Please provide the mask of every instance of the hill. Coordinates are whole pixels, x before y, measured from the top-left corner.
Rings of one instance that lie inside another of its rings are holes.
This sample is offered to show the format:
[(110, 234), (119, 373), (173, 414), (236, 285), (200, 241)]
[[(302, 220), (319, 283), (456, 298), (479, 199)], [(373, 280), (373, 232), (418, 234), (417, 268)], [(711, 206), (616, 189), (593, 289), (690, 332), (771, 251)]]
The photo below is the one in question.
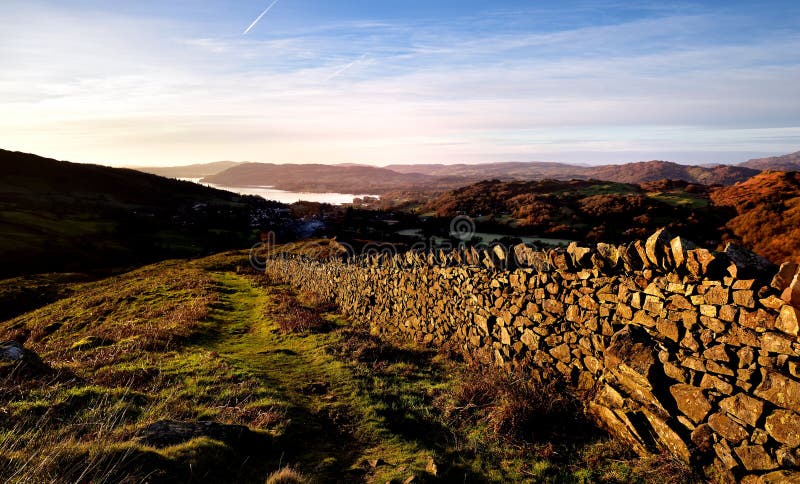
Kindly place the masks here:
[(467, 215), (476, 219), (482, 231), (515, 232), (519, 234), (574, 240), (591, 240), (624, 241), (643, 236), (662, 226), (669, 227), (672, 231), (701, 242), (716, 245), (720, 239), (718, 228), (727, 220), (724, 210), (716, 210), (709, 206), (708, 187), (679, 181), (664, 181), (639, 184), (617, 183), (593, 180), (506, 182), (495, 180), (479, 183), (447, 192), (429, 201), (419, 210), (443, 217)]
[(363, 165), (285, 164), (255, 163), (247, 163), (233, 167), (215, 175), (205, 177), (202, 181), (228, 186), (270, 186), (280, 189), (294, 191), (351, 193), (356, 194), (379, 194), (392, 190), (414, 189), (419, 190), (431, 190), (456, 187), (469, 182), (466, 178), (458, 176), (435, 176), (416, 173), (399, 173), (385, 168)]
[(694, 166), (662, 161), (650, 161), (629, 164), (590, 166), (542, 162), (439, 165), (435, 164), (417, 165), (391, 165), (383, 168), (365, 165), (346, 164), (338, 165), (310, 164), (306, 165), (290, 164), (280, 165), (264, 163), (252, 163), (240, 164), (216, 174), (205, 177), (203, 181), (225, 186), (268, 186), (291, 191), (328, 192), (381, 195), (393, 192), (414, 191), (427, 193), (452, 189), (485, 180), (520, 181), (548, 179), (565, 180), (587, 180), (592, 179), (624, 183), (639, 183), (665, 179), (680, 180), (691, 183), (713, 185), (729, 185), (744, 180), (760, 172), (751, 168), (724, 165), (712, 166)]
[(240, 162), (226, 161), (215, 162), (202, 164), (194, 164), (181, 166), (163, 167), (139, 166), (133, 166), (129, 168), (165, 177), (172, 178), (200, 178), (216, 174), (240, 164)]
[(756, 176), (746, 181), (730, 187), (720, 188), (712, 192), (711, 198), (716, 206), (734, 208), (735, 214), (725, 225), (729, 238), (741, 240), (745, 245), (776, 263), (792, 260), (800, 263), (800, 172), (767, 172)]
[(685, 165), (672, 162), (656, 160), (652, 161), (615, 165), (607, 165), (591, 168), (585, 173), (593, 179), (613, 181), (623, 183), (638, 183), (656, 181), (665, 179), (686, 181), (692, 183), (708, 185), (731, 185), (737, 182), (745, 180), (759, 173), (759, 170), (743, 167), (725, 165), (707, 166), (701, 166)]
[(274, 209), (281, 205), (255, 197), (244, 197), (227, 192), (131, 170), (53, 160), (29, 154), (0, 150), (0, 275), (46, 272), (105, 270), (169, 257), (207, 254), (227, 248), (247, 246), (254, 242), (253, 230), (260, 224), (274, 220)]
[(800, 151), (795, 153), (779, 156), (755, 159), (751, 159), (739, 165), (741, 166), (764, 171), (768, 170), (779, 171), (796, 171), (800, 170)]

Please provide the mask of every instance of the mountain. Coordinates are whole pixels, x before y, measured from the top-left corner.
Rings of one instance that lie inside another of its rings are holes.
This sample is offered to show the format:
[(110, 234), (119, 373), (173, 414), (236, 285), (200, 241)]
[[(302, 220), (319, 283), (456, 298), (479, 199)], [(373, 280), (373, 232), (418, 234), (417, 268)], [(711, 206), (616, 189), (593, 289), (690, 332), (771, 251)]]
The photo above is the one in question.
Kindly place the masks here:
[(731, 185), (737, 182), (745, 180), (759, 173), (759, 170), (749, 168), (726, 165), (705, 166), (685, 165), (672, 162), (655, 160), (651, 161), (614, 165), (606, 165), (590, 168), (585, 172), (590, 178), (626, 183), (639, 183), (664, 179), (677, 180), (707, 185)]
[(786, 155), (763, 158), (749, 160), (739, 165), (745, 167), (764, 171), (768, 170), (777, 171), (796, 171), (800, 170), (800, 151)]
[(257, 197), (243, 197), (232, 193), (128, 169), (64, 162), (23, 153), (0, 150), (0, 275), (62, 271), (87, 271), (120, 267), (167, 257), (199, 255), (229, 248), (247, 246), (254, 240), (252, 224), (260, 218), (269, 218), (277, 204)]
[(352, 164), (331, 165), (319, 164), (284, 164), (250, 163), (239, 164), (214, 175), (204, 177), (202, 181), (225, 186), (268, 186), (289, 191), (330, 192), (377, 195), (408, 190), (424, 192), (448, 190), (485, 180), (496, 179), (503, 181), (555, 179), (560, 180), (587, 180), (592, 179), (625, 183), (638, 183), (668, 179), (711, 185), (715, 184), (728, 185), (744, 180), (760, 172), (750, 168), (724, 165), (706, 166), (695, 166), (663, 161), (649, 161), (629, 164), (590, 166), (543, 162), (510, 162), (469, 165), (459, 164), (390, 165), (386, 167)]
[(733, 208), (736, 213), (725, 225), (729, 238), (741, 241), (745, 245), (776, 263), (792, 260), (800, 263), (800, 172), (766, 172), (758, 175), (744, 182), (728, 187), (720, 188), (711, 193), (711, 198), (716, 206)]
[(235, 166), (215, 175), (205, 177), (202, 181), (227, 186), (267, 186), (290, 191), (321, 192), (332, 192), (358, 194), (379, 194), (394, 190), (415, 189), (426, 190), (452, 188), (470, 183), (470, 179), (460, 176), (436, 176), (417, 173), (401, 173), (385, 168), (363, 165), (285, 164), (255, 163), (246, 163)]
[(155, 167), (135, 166), (129, 167), (132, 169), (165, 177), (172, 178), (200, 178), (216, 174), (240, 164), (240, 162), (226, 161), (215, 162), (202, 164), (194, 164), (182, 166), (162, 167)]

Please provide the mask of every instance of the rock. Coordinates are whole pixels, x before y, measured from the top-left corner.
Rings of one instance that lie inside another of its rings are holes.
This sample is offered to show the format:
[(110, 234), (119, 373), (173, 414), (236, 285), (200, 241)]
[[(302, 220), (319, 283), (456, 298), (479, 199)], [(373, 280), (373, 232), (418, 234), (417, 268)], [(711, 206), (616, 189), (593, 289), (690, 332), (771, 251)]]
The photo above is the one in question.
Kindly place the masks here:
[(266, 442), (267, 437), (252, 431), (247, 426), (235, 425), (230, 425), (207, 421), (199, 422), (188, 422), (163, 420), (154, 423), (138, 431), (136, 435), (143, 444), (158, 448), (162, 448), (180, 444), (199, 437), (205, 437), (222, 442), (235, 449), (244, 450), (251, 450), (255, 447), (262, 447)]
[(710, 305), (721, 306), (727, 304), (729, 300), (729, 290), (720, 286), (713, 286), (705, 293), (704, 298), (705, 304)]
[(670, 247), (670, 243), (671, 235), (664, 229), (659, 229), (654, 234), (649, 237), (645, 243), (645, 252), (648, 259), (651, 264), (657, 267), (665, 267), (667, 248)]
[(777, 468), (777, 464), (773, 458), (767, 453), (763, 446), (759, 445), (752, 446), (744, 445), (733, 449), (746, 469), (750, 471), (759, 471), (772, 470)]
[(710, 452), (713, 448), (714, 441), (712, 429), (706, 424), (700, 424), (691, 432), (691, 440), (698, 452), (704, 454)]
[(767, 431), (774, 439), (791, 447), (800, 447), (800, 415), (790, 411), (779, 409), (770, 414), (766, 420), (765, 427)]
[(758, 387), (754, 390), (754, 395), (770, 402), (780, 407), (796, 412), (800, 412), (800, 382), (792, 379), (780, 373), (767, 369), (761, 369), (762, 380)]
[(654, 345), (651, 337), (646, 331), (636, 326), (629, 325), (613, 335), (609, 346), (605, 351), (606, 368), (615, 368), (621, 365), (629, 367), (641, 376), (648, 378), (651, 374), (653, 367), (658, 363), (653, 349)]
[(763, 411), (764, 403), (759, 400), (742, 393), (726, 398), (719, 403), (720, 407), (729, 414), (745, 422), (751, 426), (755, 426)]
[(780, 297), (786, 302), (796, 307), (800, 307), (800, 272), (794, 276), (794, 277), (788, 287), (785, 288)]
[(700, 279), (708, 275), (714, 274), (721, 271), (724, 260), (706, 249), (699, 248), (687, 251), (687, 256), (686, 267), (689, 273), (696, 279)]
[(21, 344), (12, 340), (11, 342), (0, 342), (0, 376), (15, 375), (40, 375), (49, 373), (53, 370), (42, 361), (40, 357), (34, 352), (26, 348)]
[(779, 316), (776, 321), (775, 328), (790, 335), (798, 336), (798, 331), (800, 327), (800, 310), (788, 304), (781, 307)]
[(680, 237), (675, 237), (670, 241), (670, 245), (673, 259), (676, 267), (682, 267), (686, 262), (688, 250), (697, 249), (696, 245), (692, 242)]
[(748, 437), (748, 432), (740, 425), (735, 422), (724, 414), (720, 413), (717, 413), (710, 416), (708, 420), (708, 425), (717, 433), (732, 443), (739, 443)]
[(761, 475), (758, 479), (758, 484), (800, 484), (800, 472), (787, 470), (780, 470)]
[(702, 389), (688, 384), (678, 384), (670, 386), (670, 392), (675, 400), (678, 409), (685, 415), (697, 423), (703, 421), (712, 408)]
[(770, 286), (780, 292), (784, 291), (791, 283), (794, 277), (798, 272), (799, 265), (794, 262), (785, 262), (780, 267), (777, 273), (774, 277)]
[(567, 251), (575, 267), (586, 268), (592, 268), (592, 263), (591, 258), (592, 252), (591, 248), (580, 246), (575, 242), (571, 242), (567, 248)]

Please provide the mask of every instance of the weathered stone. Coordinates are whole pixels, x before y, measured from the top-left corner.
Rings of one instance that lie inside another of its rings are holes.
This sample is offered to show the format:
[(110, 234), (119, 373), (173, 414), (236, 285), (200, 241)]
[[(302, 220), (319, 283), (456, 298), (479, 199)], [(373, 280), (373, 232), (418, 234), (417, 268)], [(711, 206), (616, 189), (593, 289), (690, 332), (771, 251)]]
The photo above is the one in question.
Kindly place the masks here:
[(719, 344), (711, 347), (707, 349), (703, 352), (703, 356), (707, 359), (725, 362), (729, 362), (730, 358), (725, 345)]
[(591, 268), (592, 265), (591, 260), (592, 249), (591, 248), (579, 246), (576, 242), (571, 242), (566, 249), (572, 260), (575, 267)]
[(771, 413), (767, 418), (765, 423), (765, 427), (768, 433), (776, 440), (793, 448), (800, 446), (800, 415), (791, 411), (778, 409)]
[(722, 440), (714, 445), (714, 450), (716, 454), (719, 458), (725, 469), (731, 469), (736, 468), (738, 464), (736, 460), (730, 447), (726, 441)]
[(712, 429), (706, 424), (700, 424), (691, 432), (690, 439), (699, 453), (704, 454), (710, 452), (713, 448), (713, 444), (714, 442)]
[(697, 249), (696, 245), (692, 242), (680, 237), (671, 238), (670, 245), (672, 256), (676, 267), (682, 267), (686, 261), (688, 250)]
[(566, 363), (570, 361), (571, 357), (571, 353), (569, 345), (565, 344), (562, 344), (549, 351), (551, 355), (561, 361)]
[(670, 234), (664, 229), (660, 229), (650, 236), (645, 243), (645, 249), (646, 255), (651, 264), (657, 267), (661, 267), (665, 260), (666, 252), (666, 248), (670, 246)]
[(732, 243), (728, 243), (725, 248), (725, 253), (735, 268), (731, 273), (734, 278), (743, 279), (769, 273), (775, 270), (775, 266), (766, 259), (741, 246)]
[(758, 484), (796, 484), (800, 483), (800, 472), (796, 471), (780, 470), (758, 476)]
[(708, 420), (708, 424), (713, 430), (732, 443), (739, 443), (748, 437), (748, 432), (740, 425), (724, 414), (720, 413), (717, 413), (710, 416)]
[(797, 273), (794, 277), (788, 287), (786, 287), (782, 293), (781, 298), (786, 302), (796, 307), (800, 307), (800, 273)]
[(733, 292), (733, 300), (736, 305), (749, 308), (754, 308), (755, 306), (754, 292), (751, 290), (738, 290)]
[(794, 262), (785, 262), (780, 267), (777, 273), (772, 280), (771, 286), (780, 292), (786, 289), (791, 283), (795, 275), (798, 271), (798, 264)]
[(720, 286), (714, 286), (707, 291), (704, 296), (705, 304), (719, 306), (727, 304), (729, 300), (729, 290)]
[(786, 333), (794, 336), (798, 336), (798, 331), (800, 328), (800, 310), (788, 304), (781, 307), (779, 316), (775, 324), (775, 328)]
[(719, 404), (723, 410), (751, 426), (755, 426), (763, 411), (763, 402), (742, 393), (739, 393), (731, 397), (722, 400)]
[(675, 400), (677, 406), (680, 411), (694, 421), (699, 423), (704, 420), (712, 408), (702, 389), (686, 384), (677, 384), (670, 387), (670, 392)]
[(780, 407), (791, 410), (795, 412), (800, 412), (800, 382), (792, 379), (784, 375), (769, 369), (761, 369), (762, 380), (758, 387), (754, 390), (754, 395), (770, 402)]
[(773, 458), (767, 453), (763, 446), (759, 445), (752, 446), (744, 445), (734, 449), (736, 454), (746, 469), (752, 471), (762, 471), (775, 469), (777, 465)]
[(790, 355), (794, 353), (792, 346), (793, 341), (796, 341), (796, 338), (792, 338), (781, 333), (773, 332), (765, 332), (762, 336), (762, 343), (761, 348), (765, 351), (775, 353)]

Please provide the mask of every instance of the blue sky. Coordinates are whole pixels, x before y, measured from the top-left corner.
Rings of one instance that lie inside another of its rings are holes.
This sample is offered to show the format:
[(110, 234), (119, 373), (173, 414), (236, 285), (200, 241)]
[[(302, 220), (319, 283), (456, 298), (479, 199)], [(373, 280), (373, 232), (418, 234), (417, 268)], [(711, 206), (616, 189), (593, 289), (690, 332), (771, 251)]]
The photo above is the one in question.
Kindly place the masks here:
[(2, 0), (0, 14), (5, 23), (0, 33), (0, 147), (38, 153), (63, 159), (121, 165), (178, 164), (228, 159), (273, 162), (445, 163), (542, 160), (595, 163), (661, 159), (698, 163), (742, 161), (752, 156), (800, 151), (800, 1), (731, 2), (359, 1), (280, 0), (246, 35), (241, 34), (271, 1)]

